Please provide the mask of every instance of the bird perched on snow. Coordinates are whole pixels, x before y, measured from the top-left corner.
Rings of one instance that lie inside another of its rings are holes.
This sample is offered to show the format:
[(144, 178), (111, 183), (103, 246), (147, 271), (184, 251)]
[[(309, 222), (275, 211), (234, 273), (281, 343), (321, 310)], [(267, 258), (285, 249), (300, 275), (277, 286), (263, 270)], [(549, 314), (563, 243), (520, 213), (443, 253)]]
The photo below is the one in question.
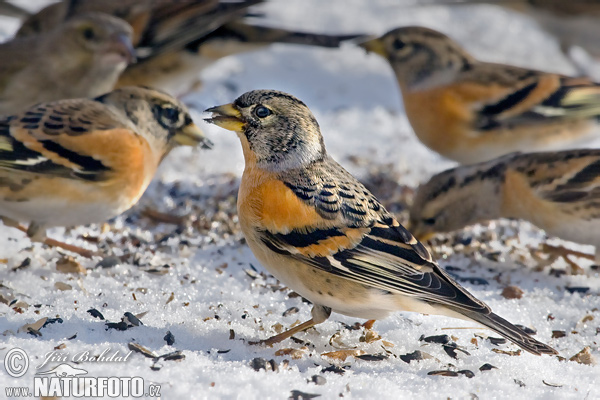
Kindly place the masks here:
[[(6, 225), (17, 226), (20, 221), (30, 222), (27, 232), (32, 239), (43, 240), (46, 227), (80, 225), (104, 221), (120, 214), (135, 204), (145, 191), (162, 159), (176, 146), (200, 144), (207, 148), (211, 144), (193, 123), (185, 105), (170, 96), (152, 89), (133, 87), (125, 87), (93, 99), (71, 99), (39, 104), (20, 113), (0, 118), (0, 216)], [(61, 246), (77, 252), (73, 246)]]
[(245, 167), (238, 195), (238, 210), (241, 227), (249, 246), (257, 258), (275, 277), (313, 303), (312, 319), (262, 343), (276, 343), (326, 320), (332, 310), (350, 316), (371, 319), (383, 318), (394, 311), (401, 310), (443, 315), (475, 321), (502, 335), (533, 354), (557, 354), (554, 349), (532, 338), (520, 329), (493, 313), (488, 306), (471, 295), (438, 266), (429, 253), (379, 202), (365, 187), (327, 154), (317, 121), (305, 104), (291, 95), (277, 91), (259, 90), (243, 94), (231, 104), (210, 108), (214, 116), (206, 121), (236, 132), (241, 141), (245, 160)]
[(571, 148), (598, 136), (598, 117), (600, 113), (600, 85), (585, 78), (574, 78), (506, 65), (481, 62), (475, 59), (455, 42), (443, 34), (424, 27), (405, 27), (392, 30), (379, 38), (364, 42), (361, 46), (386, 58), (392, 66), (401, 89), (407, 116), (418, 138), (428, 147), (446, 157), (464, 164), (486, 161), (516, 151), (541, 151)]
[(513, 218), (526, 220), (543, 229), (550, 234), (567, 240), (597, 246), (596, 260), (600, 259), (600, 148), (541, 153), (513, 154), (479, 164), (457, 167), (436, 175), (418, 188), (410, 214), (410, 228), (417, 237), (426, 239), (436, 232), (447, 232), (460, 229), (468, 225), (500, 218)]
[(111, 91), (119, 76), (129, 62), (134, 59), (134, 52), (131, 42), (132, 28), (123, 20), (102, 13), (88, 13), (73, 18), (45, 34), (35, 35), (24, 38), (16, 38), (0, 45), (0, 114), (10, 114), (18, 112), (36, 103), (69, 98), (92, 97)]
[(160, 0), (71, 0), (51, 4), (24, 22), (17, 35), (24, 36), (47, 31), (71, 15), (77, 15), (82, 12), (99, 11), (115, 15), (128, 21), (134, 28), (134, 44), (137, 50), (138, 62), (130, 66), (123, 74), (117, 86), (130, 85), (147, 85), (182, 94), (199, 85), (199, 71), (228, 55), (259, 49), (275, 42), (330, 47), (338, 47), (342, 41), (351, 39), (361, 35), (330, 35), (286, 30), (252, 25), (241, 20), (249, 14), (249, 7), (265, 2), (262, 0), (247, 0), (232, 2), (221, 2), (217, 0), (186, 1)]

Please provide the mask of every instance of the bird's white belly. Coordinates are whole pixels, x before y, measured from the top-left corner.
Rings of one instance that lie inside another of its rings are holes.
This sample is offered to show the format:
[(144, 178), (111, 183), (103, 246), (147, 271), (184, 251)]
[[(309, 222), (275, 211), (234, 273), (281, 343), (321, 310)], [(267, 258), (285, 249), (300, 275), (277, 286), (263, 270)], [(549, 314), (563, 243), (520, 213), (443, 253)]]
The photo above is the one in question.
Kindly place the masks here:
[(116, 216), (127, 208), (116, 207), (111, 203), (91, 203), (91, 202), (76, 204), (54, 199), (36, 199), (33, 200), (17, 202), (13, 201), (4, 201), (0, 200), (0, 216), (4, 216), (20, 222), (24, 222), (28, 223), (33, 221), (45, 226), (71, 226), (102, 222)]

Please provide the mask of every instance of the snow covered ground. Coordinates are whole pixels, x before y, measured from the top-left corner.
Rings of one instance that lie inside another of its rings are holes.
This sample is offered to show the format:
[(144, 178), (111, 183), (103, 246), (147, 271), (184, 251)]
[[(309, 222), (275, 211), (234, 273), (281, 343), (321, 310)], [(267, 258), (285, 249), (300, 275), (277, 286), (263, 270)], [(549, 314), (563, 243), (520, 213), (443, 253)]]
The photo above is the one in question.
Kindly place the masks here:
[[(248, 341), (272, 336), (278, 330), (310, 318), (310, 307), (265, 272), (244, 243), (235, 217), (235, 198), (243, 161), (237, 138), (230, 132), (202, 123), (203, 108), (228, 102), (249, 89), (269, 88), (287, 91), (306, 101), (317, 117), (330, 152), (347, 168), (368, 182), (391, 207), (401, 211), (412, 188), (432, 174), (454, 165), (425, 148), (415, 139), (405, 115), (397, 86), (386, 62), (347, 43), (340, 51), (280, 45), (223, 60), (202, 73), (203, 89), (184, 98), (216, 147), (210, 151), (177, 149), (165, 161), (154, 182), (138, 206), (106, 225), (51, 230), (49, 236), (92, 248), (99, 246), (114, 258), (66, 261), (62, 252), (32, 243), (20, 233), (0, 225), (0, 360), (15, 346), (30, 355), (30, 368), (23, 378), (11, 378), (0, 365), (0, 390), (8, 386), (31, 387), (35, 373), (60, 364), (56, 361), (36, 370), (50, 351), (95, 377), (142, 377), (146, 385), (159, 384), (163, 398), (284, 398), (311, 394), (329, 398), (475, 398), (600, 399), (599, 367), (567, 360), (589, 345), (593, 358), (600, 356), (600, 276), (590, 261), (577, 260), (584, 274), (563, 274), (569, 267), (561, 258), (546, 266), (537, 247), (544, 242), (590, 252), (594, 249), (550, 239), (527, 223), (500, 221), (435, 240), (433, 248), (442, 265), (458, 276), (465, 287), (508, 320), (537, 330), (536, 337), (556, 348), (564, 358), (523, 354), (513, 356), (493, 350), (516, 351), (514, 344), (494, 344), (486, 337), (497, 336), (464, 321), (399, 312), (375, 324), (372, 332), (355, 324), (358, 320), (335, 314), (325, 323), (271, 348), (248, 345)], [(260, 7), (271, 25), (333, 33), (365, 32), (379, 34), (399, 25), (422, 24), (448, 33), (479, 58), (574, 74), (575, 70), (556, 42), (525, 17), (491, 6), (450, 7), (436, 6), (417, 7), (394, 0), (273, 0)], [(73, 357), (86, 351), (95, 356), (107, 349), (125, 355), (131, 342), (159, 355), (180, 351), (173, 358), (156, 360), (134, 351), (125, 362), (71, 362)], [(180, 216), (178, 225), (159, 223), (143, 214), (145, 207)], [(421, 336), (448, 335), (459, 347), (455, 357), (440, 344), (419, 340)], [(120, 321), (126, 311), (139, 317), (144, 325), (109, 325)], [(522, 298), (508, 300), (500, 293), (510, 284), (523, 290)], [(404, 356), (418, 350), (432, 357), (407, 363)], [(28, 332), (23, 326), (47, 317), (52, 322)], [(1, 19), (0, 31), (8, 35), (16, 26), (13, 21)], [(465, 371), (451, 376), (427, 375), (436, 370)], [(486, 371), (484, 363), (496, 367)]]

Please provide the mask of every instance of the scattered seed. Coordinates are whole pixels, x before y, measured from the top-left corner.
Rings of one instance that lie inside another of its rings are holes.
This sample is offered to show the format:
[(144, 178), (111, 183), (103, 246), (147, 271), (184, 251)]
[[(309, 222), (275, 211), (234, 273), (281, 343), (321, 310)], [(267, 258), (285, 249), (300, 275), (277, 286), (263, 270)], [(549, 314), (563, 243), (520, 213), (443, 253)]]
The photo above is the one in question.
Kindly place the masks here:
[(337, 374), (342, 375), (345, 373), (345, 369), (349, 368), (350, 367), (346, 367), (344, 368), (333, 364), (328, 367), (326, 367), (322, 368), (321, 372), (323, 373), (328, 372), (332, 372)]
[(508, 343), (506, 342), (508, 341), (504, 338), (502, 338), (490, 337), (488, 335), (487, 340), (488, 340), (494, 345), (499, 345)]
[(179, 361), (185, 359), (185, 356), (182, 351), (178, 350), (180, 351), (176, 351), (168, 353), (158, 356), (158, 358), (167, 361)]
[(277, 356), (281, 356), (290, 355), (292, 359), (301, 359), (308, 350), (308, 347), (305, 346), (299, 349), (289, 348), (280, 349), (275, 352), (276, 357)]
[(364, 355), (359, 355), (355, 356), (356, 358), (367, 361), (381, 361), (389, 358), (390, 357), (386, 354), (362, 354)]
[(579, 293), (583, 294), (586, 293), (591, 289), (588, 287), (565, 287), (566, 290), (570, 293)]
[(168, 304), (174, 300), (175, 296), (174, 297), (174, 292), (171, 292), (171, 294), (165, 304), (165, 305)]
[(87, 270), (74, 258), (70, 256), (65, 256), (67, 257), (63, 257), (57, 261), (56, 266), (57, 271), (63, 273), (82, 274), (86, 274)]
[(235, 338), (235, 331), (232, 329), (230, 329), (229, 332), (229, 340), (234, 340)]
[(283, 312), (282, 316), (285, 317), (295, 314), (299, 312), (299, 308), (294, 306), (287, 309), (287, 310)]
[(479, 369), (481, 371), (487, 371), (492, 369), (496, 369), (498, 368), (488, 363), (484, 363)]
[(42, 335), (42, 333), (35, 329), (30, 327), (27, 328), (27, 333), (28, 333), (35, 337), (41, 337)]
[(491, 351), (496, 353), (503, 354), (511, 356), (519, 356), (521, 353), (521, 349), (519, 349), (515, 351), (507, 351), (493, 348)]
[(231, 350), (232, 349), (228, 349), (224, 350), (218, 350), (217, 353), (220, 354), (225, 354), (230, 352)]
[(158, 223), (163, 223), (182, 226), (186, 224), (190, 219), (190, 215), (186, 215), (180, 216), (162, 212), (155, 209), (145, 208), (141, 213), (141, 215), (150, 219)]
[(554, 330), (553, 329), (551, 338), (561, 338), (566, 336), (567, 335), (566, 331), (558, 330)]
[(105, 268), (111, 268), (116, 266), (120, 264), (121, 262), (120, 258), (116, 256), (108, 256), (104, 258), (101, 261), (96, 264), (96, 267)]
[(123, 317), (122, 320), (127, 323), (134, 326), (138, 326), (143, 325), (142, 321), (136, 316), (134, 315), (130, 312), (125, 312)]
[(347, 357), (352, 356), (356, 356), (365, 354), (365, 351), (358, 349), (347, 349), (345, 350), (340, 350), (331, 352), (323, 353), (321, 355), (326, 357), (335, 359), (343, 361), (345, 361)]
[(259, 370), (263, 369), (266, 371), (277, 371), (278, 369), (277, 363), (273, 360), (267, 361), (267, 360), (263, 358), (257, 357), (252, 360), (250, 366), (256, 371), (261, 371)]
[(154, 364), (150, 366), (150, 369), (153, 371), (158, 371), (162, 368), (162, 364), (157, 363), (155, 362)]
[(412, 361), (418, 361), (426, 359), (430, 359), (434, 357), (426, 353), (419, 350), (417, 350), (412, 353), (404, 354), (405, 355), (400, 355), (400, 359), (405, 362), (409, 363)]
[(427, 375), (438, 376), (442, 376), (455, 377), (459, 376), (458, 372), (447, 370), (435, 370), (427, 373)]
[(12, 269), (13, 272), (18, 270), (23, 269), (31, 265), (31, 258), (27, 257), (17, 266), (13, 268)]
[(527, 385), (522, 381), (517, 379), (513, 379), (515, 380), (513, 381), (521, 387), (525, 387)]
[(107, 322), (106, 325), (107, 329), (114, 329), (118, 330), (123, 331), (127, 330), (130, 326), (125, 322), (123, 321), (116, 323)]
[(260, 275), (255, 271), (257, 270), (248, 269), (244, 269), (244, 271), (250, 278), (254, 280), (260, 277)]
[(61, 282), (55, 282), (54, 287), (59, 290), (61, 291), (65, 291), (72, 290), (72, 286), (68, 284)]
[(318, 375), (314, 375), (310, 378), (312, 379), (308, 382), (312, 382), (319, 386), (321, 385), (325, 385), (327, 381), (323, 376)]
[(290, 395), (288, 399), (297, 400), (306, 400), (322, 396), (319, 394), (306, 393), (298, 390), (292, 390)]
[(583, 323), (584, 323), (594, 320), (594, 317), (595, 316), (587, 314), (589, 315), (584, 316), (580, 322)]
[(175, 342), (175, 338), (173, 334), (169, 331), (167, 331), (167, 332), (163, 339), (164, 339), (169, 346), (172, 346)]
[(94, 308), (92, 308), (86, 311), (94, 318), (98, 318), (101, 320), (105, 320), (105, 318), (101, 312)]
[(50, 324), (58, 323), (62, 324), (63, 323), (63, 319), (58, 317), (59, 318), (48, 318), (42, 326), (42, 328), (43, 328)]
[(148, 358), (158, 358), (157, 354), (155, 352), (151, 351), (143, 346), (139, 344), (133, 342), (129, 342), (128, 344), (128, 348), (133, 351), (139, 353)]
[(419, 339), (419, 341), (424, 341), (428, 343), (432, 343), (445, 344), (449, 342), (450, 342), (450, 336), (448, 335), (437, 335), (425, 337), (423, 334)]
[(306, 341), (305, 341), (295, 337), (296, 336), (292, 336), (291, 338), (290, 336), (290, 341), (291, 339), (294, 343), (304, 345), (311, 343)]
[(444, 350), (449, 356), (453, 358), (458, 359), (457, 353), (456, 352), (457, 350), (465, 354), (466, 355), (470, 355), (470, 353), (461, 347), (459, 346), (454, 342), (449, 342), (449, 343), (442, 345)]
[(516, 286), (506, 286), (502, 291), (501, 295), (506, 298), (509, 299), (518, 299), (522, 298), (524, 294), (523, 290)]
[[(272, 371), (277, 372), (279, 371), (279, 368), (277, 363), (274, 359), (270, 359), (268, 362), (268, 364), (270, 367)], [(283, 360), (286, 361), (288, 360)]]
[(472, 371), (468, 370), (461, 370), (457, 371), (460, 375), (461, 374), (465, 375), (468, 378), (473, 378), (475, 375)]
[[(140, 320), (146, 315), (148, 314), (148, 311), (143, 311), (145, 312), (138, 313), (134, 315), (138, 320)], [(140, 322), (141, 325), (141, 320)]]
[(578, 353), (570, 358), (569, 361), (574, 361), (581, 364), (590, 365), (596, 365), (597, 363), (596, 359), (595, 358), (591, 353), (590, 348), (590, 346), (586, 346)]
[(376, 333), (376, 332), (371, 330), (367, 330), (364, 335), (362, 335), (359, 339), (360, 342), (371, 343), (377, 341), (381, 339), (381, 336)]
[(49, 318), (45, 317), (40, 319), (33, 323), (24, 325), (18, 329), (18, 332), (29, 332), (30, 329), (35, 331), (39, 331), (44, 325), (48, 319)]
[(543, 383), (548, 386), (553, 387), (559, 388), (563, 386), (564, 385), (559, 384), (549, 383), (544, 380), (542, 380)]
[(54, 347), (54, 350), (61, 350), (66, 348), (67, 347), (66, 344), (63, 343), (59, 344), (60, 345)]

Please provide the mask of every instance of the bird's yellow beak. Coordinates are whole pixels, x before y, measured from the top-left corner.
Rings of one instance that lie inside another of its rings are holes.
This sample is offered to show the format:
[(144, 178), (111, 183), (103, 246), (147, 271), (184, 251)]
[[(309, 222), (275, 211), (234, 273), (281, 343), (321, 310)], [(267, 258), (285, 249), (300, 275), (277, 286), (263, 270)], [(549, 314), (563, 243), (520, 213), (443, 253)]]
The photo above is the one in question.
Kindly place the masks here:
[(384, 57), (387, 57), (388, 55), (383, 43), (379, 37), (370, 37), (369, 40), (359, 43), (358, 42), (358, 46), (362, 47), (368, 52), (372, 52)]
[(202, 148), (209, 149), (213, 147), (213, 144), (195, 124), (192, 123), (188, 125), (177, 131), (173, 138), (173, 139), (178, 145), (187, 146), (195, 146), (200, 144)]
[(204, 111), (213, 113), (212, 118), (205, 119), (205, 121), (211, 123), (228, 130), (238, 132), (242, 132), (244, 128), (245, 124), (239, 111), (232, 103), (210, 108)]

